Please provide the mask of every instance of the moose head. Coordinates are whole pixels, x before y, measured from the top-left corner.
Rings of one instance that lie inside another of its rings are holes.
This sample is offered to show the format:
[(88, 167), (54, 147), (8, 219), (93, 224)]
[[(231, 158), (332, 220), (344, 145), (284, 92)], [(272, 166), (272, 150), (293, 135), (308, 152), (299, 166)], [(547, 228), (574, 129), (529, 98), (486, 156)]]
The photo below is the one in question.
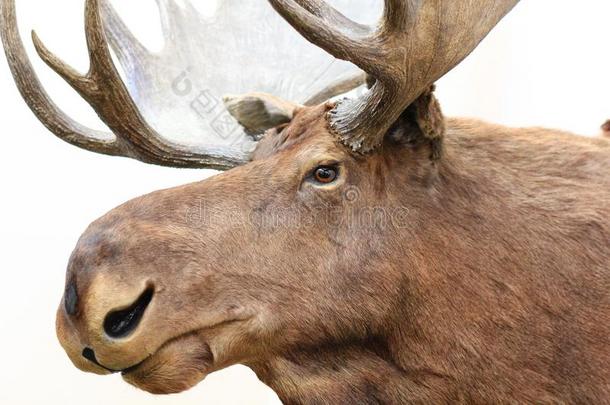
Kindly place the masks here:
[[(18, 37), (13, 0), (3, 0), (3, 38), (15, 78), (28, 104), (51, 131), (64, 140), (84, 149), (168, 166), (213, 168), (227, 171), (200, 182), (143, 196), (116, 208), (92, 224), (81, 237), (69, 261), (64, 295), (57, 313), (57, 335), (71, 360), (81, 370), (101, 374), (121, 372), (126, 381), (153, 393), (172, 393), (191, 388), (211, 372), (239, 363), (248, 365), (287, 402), (317, 403), (438, 401), (452, 398), (490, 400), (539, 398), (542, 371), (517, 372), (530, 335), (548, 342), (546, 317), (528, 325), (527, 312), (558, 311), (566, 301), (555, 300), (569, 283), (547, 292), (540, 308), (521, 299), (549, 282), (546, 273), (529, 274), (529, 284), (519, 284), (522, 269), (539, 268), (542, 256), (558, 264), (563, 258), (598, 273), (608, 253), (598, 246), (605, 233), (595, 234), (587, 258), (567, 239), (554, 234), (562, 225), (539, 221), (543, 213), (520, 206), (517, 197), (508, 191), (500, 169), (523, 157), (516, 146), (487, 136), (491, 132), (507, 135), (507, 130), (470, 121), (445, 120), (433, 93), (433, 83), (464, 59), (515, 4), (518, 0), (436, 1), (385, 0), (380, 25), (371, 27), (355, 23), (321, 0), (269, 0), (274, 9), (308, 41), (365, 71), (369, 88), (361, 97), (329, 102), (329, 97), (345, 92), (345, 84), (326, 91), (317, 105), (300, 105), (260, 93), (226, 97), (227, 108), (249, 132), (261, 139), (247, 159), (194, 150), (166, 141), (143, 119), (112, 61), (101, 11), (110, 7), (101, 0), (86, 1), (86, 32), (92, 66), (84, 77), (63, 63), (33, 37), (39, 56), (87, 100), (116, 136), (104, 141), (59, 112), (40, 88)], [(523, 149), (532, 147), (524, 137), (513, 136)], [(550, 146), (557, 138), (544, 132), (540, 138)], [(551, 238), (558, 246), (540, 253)], [(515, 384), (524, 384), (521, 394), (511, 391)], [(521, 218), (507, 219), (508, 213), (521, 212)], [(519, 175), (509, 171), (508, 175), (518, 184)], [(603, 333), (589, 325), (593, 337)], [(593, 369), (604, 356), (586, 366)], [(536, 254), (522, 253), (528, 245)]]

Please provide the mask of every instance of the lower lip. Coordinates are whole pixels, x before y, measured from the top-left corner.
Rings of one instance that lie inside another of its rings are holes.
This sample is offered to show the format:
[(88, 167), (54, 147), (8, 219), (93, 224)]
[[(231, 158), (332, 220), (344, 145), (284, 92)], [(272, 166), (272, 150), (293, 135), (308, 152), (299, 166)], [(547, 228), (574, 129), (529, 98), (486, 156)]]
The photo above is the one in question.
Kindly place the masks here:
[[(132, 366), (122, 370), (120, 370), (121, 375), (125, 376), (126, 375), (132, 372), (137, 370), (148, 358), (147, 358), (142, 361)], [(119, 372), (118, 370), (117, 372)]]

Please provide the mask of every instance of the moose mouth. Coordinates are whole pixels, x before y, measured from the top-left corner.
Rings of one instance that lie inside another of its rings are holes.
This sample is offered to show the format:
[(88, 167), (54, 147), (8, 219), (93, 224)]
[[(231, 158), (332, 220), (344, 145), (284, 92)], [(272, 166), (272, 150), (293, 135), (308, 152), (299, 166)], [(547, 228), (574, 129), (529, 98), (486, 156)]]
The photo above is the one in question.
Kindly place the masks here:
[(185, 391), (193, 387), (203, 380), (209, 374), (218, 370), (217, 359), (212, 349), (210, 340), (210, 331), (225, 327), (229, 325), (246, 323), (251, 319), (251, 315), (242, 314), (206, 327), (188, 332), (168, 340), (156, 351), (139, 363), (120, 371), (123, 378), (126, 382), (152, 394), (173, 394)]
[[(219, 364), (224, 364), (229, 360), (220, 345), (220, 353), (214, 353), (212, 349), (215, 341), (231, 335), (242, 329), (238, 325), (250, 321), (254, 316), (252, 312), (238, 306), (232, 306), (230, 310), (210, 315), (209, 324), (168, 337), (157, 346), (145, 351), (141, 342), (126, 340), (128, 346), (112, 355), (112, 351), (104, 353), (104, 357), (98, 358), (93, 348), (85, 347), (76, 359), (87, 359), (89, 363), (75, 362), (78, 368), (98, 374), (120, 374), (126, 382), (152, 394), (167, 394), (180, 393), (193, 387), (203, 380), (207, 375), (219, 369)], [(154, 319), (154, 309), (149, 304), (153, 301), (154, 289), (149, 286), (130, 306), (112, 311), (104, 320), (104, 334), (119, 345), (139, 328), (145, 330)], [(119, 361), (118, 357), (130, 357), (134, 363), (127, 368), (110, 368), (106, 361)], [(216, 365), (218, 355), (222, 360)], [(98, 367), (92, 369), (91, 364)]]
[(185, 334), (166, 342), (161, 348), (141, 362), (124, 370), (120, 371), (122, 376), (125, 381), (141, 389), (154, 394), (170, 394), (182, 392), (191, 388), (203, 380), (207, 375), (213, 371), (214, 361), (214, 356), (210, 347), (204, 340), (199, 331)]
[(213, 370), (214, 356), (210, 347), (200, 335), (202, 330), (184, 334), (169, 340), (156, 351), (140, 362), (124, 369), (117, 370), (106, 367), (98, 361), (93, 350), (89, 348), (83, 349), (83, 356), (96, 365), (113, 374), (120, 373), (125, 381), (137, 387), (154, 394), (167, 394), (178, 393), (191, 388), (202, 380)]
[(114, 374), (117, 373), (121, 373), (124, 375), (129, 372), (136, 369), (143, 363), (148, 359), (148, 358), (134, 365), (121, 370), (116, 370), (105, 366), (98, 361), (94, 351), (90, 348), (83, 349), (82, 356), (96, 365), (109, 372)]

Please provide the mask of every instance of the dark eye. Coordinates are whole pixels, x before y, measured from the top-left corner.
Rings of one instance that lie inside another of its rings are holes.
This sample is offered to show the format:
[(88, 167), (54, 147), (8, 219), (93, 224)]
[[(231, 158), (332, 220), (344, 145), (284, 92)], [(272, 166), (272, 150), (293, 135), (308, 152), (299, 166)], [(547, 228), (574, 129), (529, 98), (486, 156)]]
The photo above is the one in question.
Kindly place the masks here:
[(323, 184), (327, 184), (331, 183), (337, 179), (338, 173), (337, 169), (334, 167), (326, 166), (322, 166), (315, 169), (313, 173), (313, 178), (318, 182)]

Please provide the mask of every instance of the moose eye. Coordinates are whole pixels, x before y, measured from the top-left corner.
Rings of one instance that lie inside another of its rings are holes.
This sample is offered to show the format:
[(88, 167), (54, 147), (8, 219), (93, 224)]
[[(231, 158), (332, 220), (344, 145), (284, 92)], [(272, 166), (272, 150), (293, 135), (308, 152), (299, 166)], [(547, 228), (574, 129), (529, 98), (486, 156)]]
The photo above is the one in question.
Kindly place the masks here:
[(334, 167), (326, 166), (322, 166), (315, 169), (313, 173), (313, 178), (319, 183), (323, 184), (327, 184), (331, 183), (337, 179), (338, 173), (337, 169)]

